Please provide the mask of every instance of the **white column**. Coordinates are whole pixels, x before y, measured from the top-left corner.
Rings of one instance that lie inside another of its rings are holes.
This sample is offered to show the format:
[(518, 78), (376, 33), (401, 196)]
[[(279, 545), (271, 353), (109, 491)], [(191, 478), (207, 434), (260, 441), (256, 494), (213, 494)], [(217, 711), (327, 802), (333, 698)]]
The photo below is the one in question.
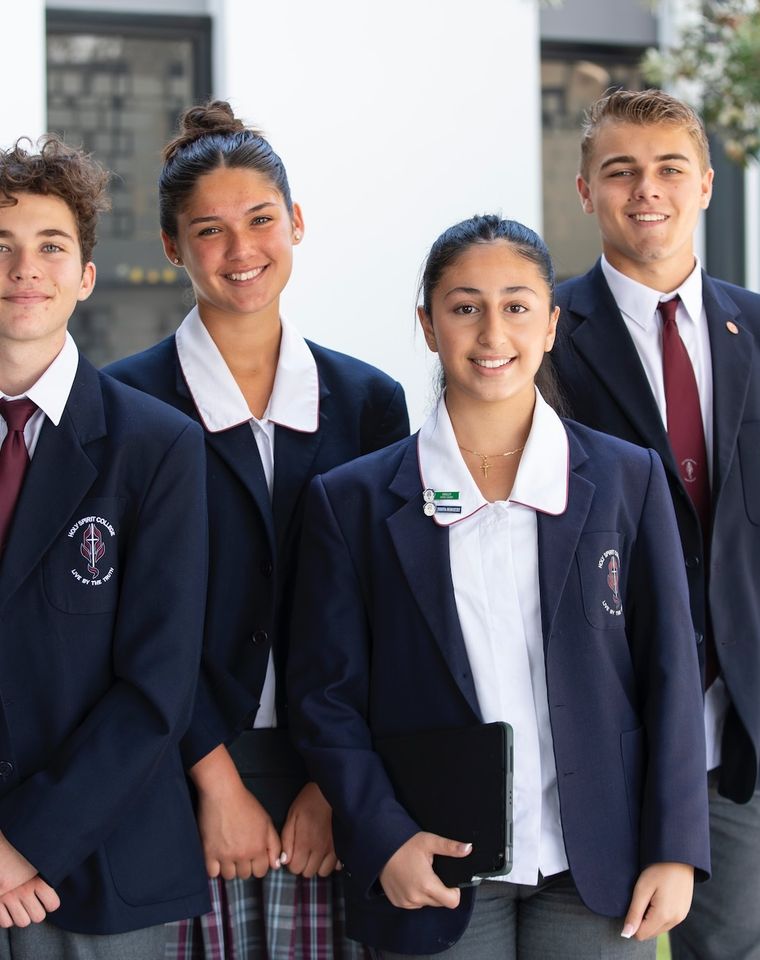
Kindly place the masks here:
[(2, 49), (2, 65), (5, 88), (0, 115), (0, 147), (5, 148), (13, 144), (18, 137), (27, 136), (35, 139), (46, 130), (46, 91), (45, 86), (46, 68), (45, 17), (45, 0), (24, 0), (20, 2), (3, 4)]
[(760, 162), (755, 160), (748, 165), (745, 175), (745, 268), (746, 286), (750, 289), (760, 293)]
[(424, 254), (442, 229), (475, 213), (496, 212), (541, 228), (540, 76), (537, 5), (531, 0), (386, 0), (283, 0), (261, 4), (246, 0), (210, 0), (217, 43), (215, 93), (231, 100), (238, 114), (263, 128), (288, 168), (293, 198), (302, 204), (306, 226), (304, 242), (295, 252), (295, 270), (282, 309), (307, 337), (375, 363), (402, 380), (409, 396), (413, 423), (419, 424), (430, 392), (423, 341), (413, 333), (416, 280)]

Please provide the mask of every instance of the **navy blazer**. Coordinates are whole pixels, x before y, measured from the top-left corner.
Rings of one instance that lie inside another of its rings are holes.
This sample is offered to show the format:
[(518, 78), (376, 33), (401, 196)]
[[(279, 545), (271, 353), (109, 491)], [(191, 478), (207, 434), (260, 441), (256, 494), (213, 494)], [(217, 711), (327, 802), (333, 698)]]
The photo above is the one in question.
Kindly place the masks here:
[[(703, 659), (703, 637), (711, 626), (719, 661), (731, 702), (724, 729), (719, 788), (722, 794), (738, 802), (748, 802), (758, 785), (760, 747), (760, 505), (760, 296), (703, 274), (703, 296), (711, 347), (713, 386), (713, 450), (712, 521), (710, 557), (706, 564), (698, 518), (675, 463), (663, 422), (633, 342), (598, 263), (588, 274), (560, 284), (556, 296), (562, 311), (558, 338), (552, 356), (574, 417), (595, 428), (658, 451), (662, 459), (677, 517), (687, 574), (696, 641)], [(739, 329), (737, 334), (730, 333), (729, 322)]]
[[(571, 873), (583, 900), (592, 911), (615, 916), (624, 915), (640, 868), (655, 861), (682, 861), (710, 871), (701, 692), (679, 543), (661, 464), (656, 456), (568, 421), (570, 463), (568, 508), (559, 516), (537, 513), (541, 615), (549, 702), (564, 839)], [(472, 890), (464, 890), (458, 909), (399, 910), (378, 894), (377, 877), (390, 856), (420, 828), (400, 806), (372, 743), (372, 737), (482, 722), (457, 612), (450, 569), (448, 529), (424, 515), (416, 436), (315, 479), (307, 503), (289, 674), (293, 734), (312, 774), (333, 807), (336, 849), (345, 867), (349, 935), (377, 947), (404, 953), (434, 953), (445, 949), (462, 936), (472, 908)], [(610, 549), (619, 551), (623, 616), (611, 617), (602, 607), (611, 592), (600, 559)]]
[[(204, 864), (178, 745), (190, 719), (200, 655), (206, 561), (202, 437), (196, 425), (160, 404), (98, 373), (82, 356), (59, 426), (46, 419), (27, 473), (0, 566), (0, 690), (0, 830), (59, 893), (62, 905), (49, 919), (65, 929), (87, 933), (117, 933), (203, 913), (209, 908)], [(180, 527), (177, 516), (193, 517), (196, 522)]]
[[(283, 690), (296, 559), (306, 488), (313, 475), (409, 435), (409, 426), (402, 387), (371, 365), (306, 341), (316, 360), (320, 387), (319, 427), (315, 433), (302, 433), (279, 426), (275, 427), (273, 495), (270, 499), (255, 440), (248, 422), (221, 433), (206, 432), (210, 566), (202, 677), (190, 730), (183, 746), (188, 767), (222, 742), (230, 742), (241, 729), (252, 726), (259, 704), (270, 648), (276, 662), (278, 726), (287, 726), (287, 704)], [(196, 419), (200, 419), (181, 371), (173, 335), (147, 351), (108, 366), (107, 373), (174, 406)]]

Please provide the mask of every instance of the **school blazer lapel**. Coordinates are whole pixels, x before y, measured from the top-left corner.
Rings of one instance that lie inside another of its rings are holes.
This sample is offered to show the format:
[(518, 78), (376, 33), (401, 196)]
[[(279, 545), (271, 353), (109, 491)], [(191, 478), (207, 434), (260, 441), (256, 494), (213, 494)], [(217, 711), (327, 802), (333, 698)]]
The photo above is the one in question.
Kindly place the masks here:
[(539, 585), (542, 626), (545, 655), (548, 650), (548, 645), (559, 603), (577, 550), (579, 539), (584, 529), (595, 491), (595, 485), (579, 473), (579, 469), (588, 458), (584, 448), (578, 439), (568, 432), (570, 448), (570, 469), (568, 477), (568, 502), (565, 512), (556, 516), (537, 511)]
[(268, 487), (250, 425), (246, 422), (230, 429), (215, 433), (209, 432), (201, 419), (182, 373), (175, 345), (176, 377), (175, 388), (179, 402), (176, 406), (203, 426), (207, 445), (219, 455), (229, 470), (243, 485), (249, 493), (263, 521), (273, 554), (276, 542)]
[(276, 540), (268, 488), (255, 439), (249, 423), (245, 422), (233, 428), (216, 433), (206, 433), (206, 441), (209, 447), (214, 450), (225, 463), (231, 473), (237, 477), (249, 493), (263, 521), (273, 554)]
[(87, 448), (107, 433), (98, 372), (80, 355), (77, 371), (61, 421), (57, 427), (45, 419), (33, 457), (28, 467), (6, 548), (0, 563), (0, 610), (38, 564), (97, 478), (98, 469)]
[[(742, 325), (740, 310), (730, 296), (719, 288), (707, 275), (703, 273), (703, 296), (711, 348), (713, 379), (713, 419), (714, 427), (713, 450), (713, 503), (717, 501), (736, 452), (737, 436), (744, 412), (747, 390), (751, 372), (752, 354), (748, 340), (752, 336)], [(738, 329), (738, 334), (731, 333), (726, 325), (732, 321)]]
[(417, 437), (409, 442), (397, 474), (388, 489), (404, 501), (403, 505), (387, 519), (387, 525), (404, 574), (416, 603), (421, 611), (457, 685), (478, 720), (482, 720), (456, 607), (450, 564), (448, 528), (437, 525), (433, 519), (424, 515), (422, 493), (417, 454)]
[(281, 556), (287, 555), (287, 542), (292, 529), (292, 523), (298, 498), (306, 488), (313, 473), (313, 465), (318, 451), (330, 423), (330, 392), (320, 375), (320, 399), (318, 429), (312, 433), (300, 432), (280, 425), (275, 430), (273, 499), (272, 503), (278, 550)]
[(598, 262), (581, 283), (575, 286), (568, 303), (568, 310), (585, 319), (569, 334), (575, 347), (604, 385), (609, 396), (607, 400), (600, 398), (599, 403), (614, 403), (639, 435), (642, 445), (656, 449), (666, 468), (678, 479), (679, 473), (668, 440), (665, 428), (635, 346), (602, 272), (601, 264)]

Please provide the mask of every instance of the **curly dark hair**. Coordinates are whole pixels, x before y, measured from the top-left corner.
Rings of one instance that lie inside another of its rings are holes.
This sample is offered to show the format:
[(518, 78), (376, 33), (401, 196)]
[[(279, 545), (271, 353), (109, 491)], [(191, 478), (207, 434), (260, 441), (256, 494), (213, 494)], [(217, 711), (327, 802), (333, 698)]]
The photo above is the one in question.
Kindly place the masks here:
[(9, 149), (0, 151), (0, 206), (14, 205), (18, 202), (15, 195), (21, 193), (57, 196), (64, 201), (72, 212), (76, 221), (83, 265), (90, 260), (96, 240), (96, 227), (99, 214), (111, 208), (106, 191), (109, 175), (88, 153), (67, 146), (56, 134), (45, 134), (37, 142), (37, 153), (33, 153), (34, 145), (30, 138), (22, 137)]

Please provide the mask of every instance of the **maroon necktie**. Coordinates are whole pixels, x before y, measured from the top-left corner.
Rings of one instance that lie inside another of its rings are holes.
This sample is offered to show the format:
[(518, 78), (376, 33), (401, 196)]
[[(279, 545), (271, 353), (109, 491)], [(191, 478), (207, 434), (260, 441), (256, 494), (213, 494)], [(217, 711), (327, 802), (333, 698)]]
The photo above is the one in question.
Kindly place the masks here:
[(32, 414), (38, 409), (36, 404), (27, 398), (16, 400), (0, 399), (0, 414), (7, 424), (8, 432), (0, 448), (0, 552), (4, 549), (15, 508), (21, 489), (29, 458), (23, 434), (24, 429)]
[[(663, 369), (667, 416), (667, 430), (670, 443), (684, 486), (691, 498), (699, 518), (702, 531), (704, 560), (706, 562), (709, 546), (711, 500), (705, 440), (698, 388), (691, 360), (680, 336), (676, 320), (676, 310), (681, 298), (677, 296), (658, 305), (663, 321), (662, 343), (663, 347)], [(710, 635), (706, 639), (706, 685), (710, 684), (717, 674), (717, 663), (712, 639)]]
[(705, 441), (698, 389), (691, 360), (680, 336), (676, 320), (676, 312), (680, 297), (659, 304), (658, 308), (663, 318), (663, 369), (667, 417), (667, 430), (671, 447), (678, 465), (683, 483), (692, 500), (700, 520), (705, 539), (709, 531), (710, 495)]

